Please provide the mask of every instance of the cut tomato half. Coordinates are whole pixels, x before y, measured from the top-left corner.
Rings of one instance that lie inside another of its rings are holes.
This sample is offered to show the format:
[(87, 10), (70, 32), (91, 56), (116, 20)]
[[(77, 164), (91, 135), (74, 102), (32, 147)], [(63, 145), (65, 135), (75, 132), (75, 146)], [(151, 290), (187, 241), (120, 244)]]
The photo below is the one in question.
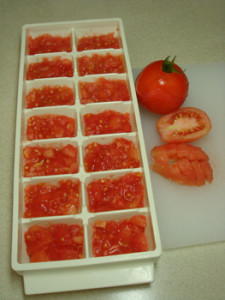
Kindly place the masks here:
[(164, 177), (169, 179), (180, 184), (194, 186), (200, 186), (204, 185), (207, 181), (211, 183), (213, 179), (213, 172), (209, 162), (209, 159), (207, 155), (201, 148), (186, 144), (167, 144), (165, 145), (157, 146), (152, 149), (151, 154), (152, 159), (153, 163), (150, 168), (155, 172), (158, 173)]
[(185, 143), (193, 141), (198, 139), (206, 135), (210, 130), (212, 126), (210, 119), (207, 114), (203, 111), (197, 108), (190, 107), (186, 107), (175, 111), (162, 117), (157, 120), (156, 126), (162, 140), (167, 143)]

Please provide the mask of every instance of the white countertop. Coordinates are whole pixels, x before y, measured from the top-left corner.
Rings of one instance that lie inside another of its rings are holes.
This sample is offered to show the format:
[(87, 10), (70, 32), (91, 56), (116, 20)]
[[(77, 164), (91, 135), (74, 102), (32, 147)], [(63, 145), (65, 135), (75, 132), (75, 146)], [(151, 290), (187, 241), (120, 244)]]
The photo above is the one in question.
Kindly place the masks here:
[[(224, 16), (225, 4), (224, 0), (202, 0), (176, 1), (162, 0), (158, 1), (144, 0), (63, 0), (31, 0), (1, 0), (0, 4), (0, 64), (1, 68), (0, 77), (0, 90), (1, 94), (0, 107), (0, 128), (1, 134), (0, 147), (2, 156), (0, 177), (1, 181), (0, 195), (1, 203), (1, 225), (0, 229), (1, 243), (0, 259), (1, 263), (0, 280), (0, 300), (28, 299), (24, 294), (22, 278), (11, 269), (11, 235), (12, 213), (12, 194), (14, 147), (15, 124), (20, 47), (21, 27), (25, 24), (64, 21), (83, 20), (105, 18), (121, 18), (123, 21), (132, 68), (137, 69), (143, 67), (153, 60), (163, 59), (169, 55), (177, 55), (177, 63), (183, 65), (225, 61), (225, 20)], [(38, 296), (29, 296), (29, 299), (93, 299), (99, 300), (103, 299), (122, 300), (133, 299), (174, 300), (178, 299), (187, 300), (197, 299), (202, 300), (225, 300), (225, 242), (208, 244), (164, 251), (156, 266), (155, 281), (150, 285), (141, 285), (85, 291), (71, 292)]]

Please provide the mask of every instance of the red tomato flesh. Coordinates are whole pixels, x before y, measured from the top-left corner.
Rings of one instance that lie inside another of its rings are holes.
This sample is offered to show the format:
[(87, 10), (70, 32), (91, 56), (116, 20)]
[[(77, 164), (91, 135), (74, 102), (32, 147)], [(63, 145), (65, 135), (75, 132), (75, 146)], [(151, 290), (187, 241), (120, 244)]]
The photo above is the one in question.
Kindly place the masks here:
[(57, 86), (44, 86), (40, 88), (32, 88), (26, 97), (26, 108), (44, 107), (48, 106), (67, 105), (71, 105), (75, 104), (75, 96), (73, 91), (72, 88), (65, 86), (61, 86), (55, 85)]
[(87, 187), (88, 198), (89, 208), (90, 212), (97, 212), (118, 210), (135, 208), (144, 207), (144, 188), (142, 182), (142, 174), (138, 172), (139, 173), (130, 173), (115, 179), (104, 178), (90, 182)]
[(84, 164), (86, 172), (100, 171), (107, 170), (125, 169), (132, 168), (136, 168), (140, 166), (140, 162), (138, 156), (138, 152), (133, 142), (123, 138), (117, 138), (110, 144), (100, 144), (95, 142), (90, 144), (85, 147), (85, 151)]
[(78, 164), (78, 152), (77, 148), (72, 145), (68, 144), (62, 148), (45, 147), (33, 146), (26, 146), (23, 151), (24, 161), (24, 177), (41, 176), (53, 175), (64, 174), (70, 174), (77, 173), (79, 165)]
[(125, 113), (123, 114), (115, 111), (109, 110), (98, 114), (94, 114), (90, 113), (86, 114), (83, 116), (85, 127), (85, 135), (87, 136), (91, 135), (106, 134), (113, 133), (130, 132), (132, 131), (132, 127), (130, 123), (130, 115), (129, 113)]
[(71, 36), (64, 37), (58, 36), (53, 36), (49, 34), (44, 34), (34, 38), (33, 39), (30, 35), (28, 38), (28, 51), (29, 55), (32, 55), (42, 53), (63, 52), (63, 51), (67, 52), (71, 52), (72, 50), (72, 43)]
[(80, 181), (65, 180), (61, 180), (56, 184), (44, 183), (44, 182), (36, 184), (26, 186), (24, 190), (24, 195), (25, 211), (23, 217), (26, 218), (30, 218), (50, 216), (65, 215), (76, 214), (79, 212), (80, 202)]
[(167, 72), (163, 71), (163, 63), (166, 61), (160, 60), (152, 63), (146, 66), (139, 75), (136, 80), (135, 86), (138, 100), (139, 100), (140, 104), (150, 111), (155, 113), (162, 114), (166, 114), (174, 111), (178, 109), (184, 102), (188, 94), (189, 83), (187, 78), (185, 74), (181, 68), (177, 65), (173, 63), (172, 66), (175, 71)]
[(83, 56), (78, 58), (77, 60), (78, 68), (78, 72), (80, 76), (88, 75), (93, 74), (117, 73), (125, 73), (125, 69), (123, 57), (120, 53), (120, 55), (112, 55), (108, 53), (105, 55), (94, 54), (91, 56)]
[(186, 107), (178, 110), (170, 114), (163, 116), (157, 121), (156, 126), (162, 140), (167, 143), (181, 143), (190, 142), (198, 139), (206, 135), (210, 130), (212, 126), (209, 118), (207, 114), (203, 111), (199, 109), (191, 107)]
[(79, 82), (79, 86), (81, 102), (83, 104), (98, 102), (124, 101), (126, 101), (130, 100), (130, 95), (128, 89), (127, 84), (125, 80), (109, 80), (104, 78), (100, 78), (92, 82)]
[(43, 58), (41, 62), (38, 62), (30, 63), (27, 70), (26, 79), (29, 80), (44, 78), (63, 77), (72, 77), (73, 75), (73, 65), (72, 60), (68, 59), (62, 59), (59, 57), (57, 57), (50, 60), (47, 58)]
[(164, 177), (169, 179), (180, 184), (194, 186), (200, 186), (204, 185), (207, 181), (211, 183), (213, 179), (213, 172), (209, 162), (209, 159), (207, 155), (201, 148), (197, 147), (187, 144), (164, 144), (166, 145), (157, 146), (152, 149), (151, 155), (153, 163), (150, 168)]
[(75, 135), (75, 120), (72, 118), (66, 116), (60, 115), (36, 115), (36, 116), (29, 117), (27, 121), (27, 125), (26, 136), (28, 140), (46, 139), (57, 138), (70, 137), (74, 137)]
[(113, 32), (111, 33), (99, 35), (96, 35), (85, 37), (80, 38), (78, 41), (77, 50), (80, 51), (86, 50), (101, 49), (105, 49), (112, 48), (117, 49), (120, 47), (119, 42), (119, 38), (114, 36), (114, 34)]
[(111, 220), (109, 221), (99, 220), (95, 222), (92, 229), (93, 231), (92, 239), (93, 239), (92, 243), (93, 255), (96, 257), (122, 254), (148, 251), (149, 247), (145, 233), (147, 222), (146, 217), (142, 215), (135, 215), (133, 218), (127, 219), (119, 221), (115, 221)]
[(84, 239), (83, 234), (83, 228), (76, 224), (69, 225), (65, 224), (53, 224), (47, 227), (36, 225), (32, 226), (25, 232), (24, 237), (26, 245), (26, 249), (27, 253), (30, 257), (30, 262), (35, 262), (52, 261), (74, 259), (81, 259), (83, 256), (83, 243)]

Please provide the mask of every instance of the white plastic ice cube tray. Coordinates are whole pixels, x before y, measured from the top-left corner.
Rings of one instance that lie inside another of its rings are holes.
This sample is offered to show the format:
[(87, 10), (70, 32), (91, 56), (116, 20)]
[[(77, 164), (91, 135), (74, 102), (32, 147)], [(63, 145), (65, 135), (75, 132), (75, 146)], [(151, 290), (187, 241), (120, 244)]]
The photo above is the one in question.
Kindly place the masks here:
[[(18, 94), (16, 132), (14, 183), (13, 228), (12, 237), (12, 268), (24, 277), (25, 294), (33, 294), (55, 292), (144, 283), (153, 281), (154, 264), (161, 254), (161, 246), (148, 163), (146, 155), (138, 106), (122, 21), (118, 19), (104, 19), (97, 20), (25, 25), (22, 31), (22, 39)], [(30, 263), (24, 240), (24, 232), (34, 224), (46, 226), (53, 223), (80, 224), (84, 229), (84, 251), (82, 259), (35, 263)], [(91, 228), (94, 221), (99, 220), (119, 220), (129, 218), (137, 213), (147, 216), (147, 227), (146, 234), (150, 247), (149, 251), (138, 253), (118, 255), (103, 257), (93, 257), (92, 249)], [(23, 219), (24, 207), (24, 188), (29, 184), (44, 182), (55, 183), (62, 179), (79, 179), (81, 183), (81, 208), (78, 214), (72, 215)], [(120, 210), (101, 213), (90, 213), (87, 208), (87, 197), (86, 186), (91, 180), (101, 178), (116, 178), (128, 173), (137, 171), (142, 173), (145, 199), (143, 208)], [(33, 177), (27, 178), (23, 177), (23, 149), (26, 145), (51, 146), (61, 146), (69, 143), (78, 147), (79, 172), (75, 174)], [(139, 159), (141, 163), (139, 168), (93, 172), (89, 173), (85, 172), (83, 161), (84, 147), (92, 142), (105, 143), (110, 143), (117, 137), (122, 137), (133, 141), (138, 150)], [(76, 127), (75, 137), (54, 139), (27, 141), (26, 136), (26, 121), (31, 116), (51, 113), (65, 115), (75, 119)], [(130, 101), (122, 101), (88, 104), (84, 105), (80, 103), (79, 81), (92, 81), (100, 77), (111, 79), (125, 79), (129, 87)], [(130, 114), (132, 128), (132, 132), (128, 133), (111, 134), (94, 136), (84, 136), (83, 114), (91, 112), (96, 113), (109, 109)], [(26, 96), (31, 89), (48, 85), (52, 86), (61, 84), (72, 88), (75, 94), (75, 104), (66, 106), (56, 106), (27, 109), (25, 101)], [(121, 74), (104, 74), (79, 76), (77, 69), (77, 57), (95, 54), (123, 54), (126, 72)], [(45, 79), (26, 80), (26, 73), (29, 63), (38, 61), (44, 57), (51, 59), (56, 56), (67, 57), (73, 62), (74, 70), (73, 77), (65, 77)], [(28, 36), (36, 37), (44, 33), (63, 36), (71, 35), (72, 41), (72, 52), (52, 53), (29, 55), (27, 47)], [(89, 50), (78, 52), (76, 48), (78, 38), (84, 36), (106, 34), (113, 32), (120, 39), (120, 49), (111, 49)]]

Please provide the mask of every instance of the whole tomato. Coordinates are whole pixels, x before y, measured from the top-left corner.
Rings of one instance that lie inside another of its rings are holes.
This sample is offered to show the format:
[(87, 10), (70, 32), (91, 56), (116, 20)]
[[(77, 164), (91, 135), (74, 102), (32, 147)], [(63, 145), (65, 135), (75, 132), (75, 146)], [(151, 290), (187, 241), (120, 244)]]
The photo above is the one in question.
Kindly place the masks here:
[(136, 80), (135, 86), (138, 100), (145, 108), (152, 112), (160, 114), (166, 114), (174, 111), (178, 109), (184, 102), (188, 94), (189, 83), (187, 77), (184, 72), (179, 66), (174, 63), (176, 57), (175, 56), (171, 62), (168, 56), (164, 61), (162, 60), (156, 61), (151, 63), (144, 68), (139, 75)]

